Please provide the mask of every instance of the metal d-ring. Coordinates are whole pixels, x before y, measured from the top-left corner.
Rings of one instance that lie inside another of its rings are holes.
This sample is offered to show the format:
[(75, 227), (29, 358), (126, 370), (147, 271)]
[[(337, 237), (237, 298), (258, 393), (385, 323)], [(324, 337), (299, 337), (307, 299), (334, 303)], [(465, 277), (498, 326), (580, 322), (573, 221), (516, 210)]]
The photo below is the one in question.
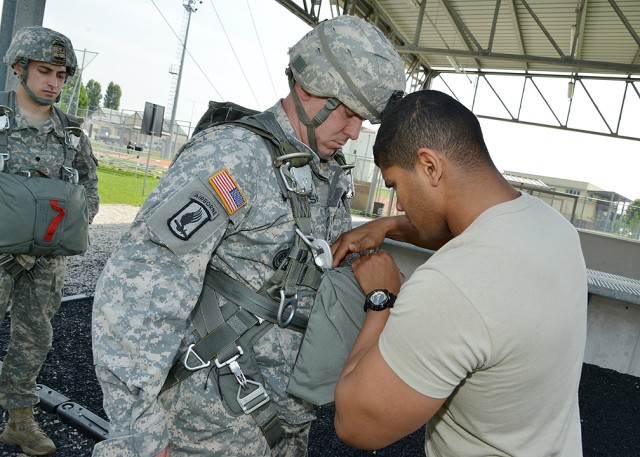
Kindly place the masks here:
[[(280, 289), (280, 297), (281, 297), (278, 311), (277, 316), (277, 322), (280, 327), (285, 328), (290, 324), (293, 319), (296, 310), (297, 294), (291, 298), (287, 299), (284, 289)], [(291, 311), (285, 320), (283, 316), (285, 309), (291, 307)]]

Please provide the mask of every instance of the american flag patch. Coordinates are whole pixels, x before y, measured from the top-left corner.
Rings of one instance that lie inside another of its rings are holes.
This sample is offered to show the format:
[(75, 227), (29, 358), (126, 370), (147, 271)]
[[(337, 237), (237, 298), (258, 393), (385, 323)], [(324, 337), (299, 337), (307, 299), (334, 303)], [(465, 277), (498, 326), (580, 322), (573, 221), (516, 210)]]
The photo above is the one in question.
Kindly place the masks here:
[(240, 190), (228, 171), (224, 169), (209, 178), (210, 183), (220, 197), (227, 211), (230, 215), (235, 213), (239, 209), (245, 205), (246, 201)]

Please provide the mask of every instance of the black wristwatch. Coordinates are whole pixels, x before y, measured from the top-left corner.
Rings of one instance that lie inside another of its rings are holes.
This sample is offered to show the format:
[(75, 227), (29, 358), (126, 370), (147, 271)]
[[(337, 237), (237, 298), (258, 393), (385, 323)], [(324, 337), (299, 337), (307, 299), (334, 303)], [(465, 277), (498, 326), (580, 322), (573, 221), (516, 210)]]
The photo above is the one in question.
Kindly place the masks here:
[(376, 311), (380, 311), (389, 308), (393, 308), (397, 296), (385, 289), (375, 289), (367, 295), (364, 306), (364, 310), (365, 312), (370, 309)]

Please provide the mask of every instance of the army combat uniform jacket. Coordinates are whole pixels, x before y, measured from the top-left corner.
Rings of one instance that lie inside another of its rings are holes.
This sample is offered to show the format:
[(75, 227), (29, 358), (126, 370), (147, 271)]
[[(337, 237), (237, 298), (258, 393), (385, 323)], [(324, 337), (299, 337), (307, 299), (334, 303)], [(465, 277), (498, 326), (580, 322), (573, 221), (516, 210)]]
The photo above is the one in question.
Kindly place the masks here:
[[(268, 279), (286, 258), (295, 236), (291, 205), (280, 189), (272, 163), (272, 150), (262, 137), (234, 124), (213, 127), (197, 134), (187, 145), (143, 205), (117, 251), (108, 262), (98, 282), (93, 309), (93, 349), (97, 375), (104, 393), (105, 409), (110, 419), (110, 438), (96, 445), (93, 456), (153, 456), (171, 442), (170, 455), (228, 455), (249, 456), (276, 455), (305, 455), (309, 423), (313, 418), (310, 405), (286, 393), (285, 389), (300, 345), (301, 334), (274, 325), (253, 347), (269, 395), (285, 427), (285, 439), (272, 452), (250, 415), (234, 413), (220, 398), (215, 367), (201, 370), (159, 396), (166, 376), (174, 361), (193, 339), (193, 327), (189, 318), (200, 294), (207, 264), (256, 291)], [(321, 161), (314, 152), (312, 161), (313, 189), (308, 198), (314, 236), (330, 243), (351, 226), (347, 199), (349, 180), (344, 171), (334, 160)], [(311, 151), (297, 137), (279, 101), (271, 110), (293, 145), (303, 151)], [(308, 314), (312, 301), (313, 290), (300, 293), (298, 309)]]

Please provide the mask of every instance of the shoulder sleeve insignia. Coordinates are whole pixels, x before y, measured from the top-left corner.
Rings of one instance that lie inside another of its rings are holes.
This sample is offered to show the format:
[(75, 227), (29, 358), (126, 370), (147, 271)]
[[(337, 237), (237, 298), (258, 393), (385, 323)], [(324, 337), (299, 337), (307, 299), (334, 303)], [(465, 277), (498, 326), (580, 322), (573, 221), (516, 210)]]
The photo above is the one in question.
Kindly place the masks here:
[(167, 221), (168, 226), (171, 232), (177, 237), (186, 241), (206, 223), (210, 220), (212, 220), (219, 214), (213, 202), (204, 195), (198, 192), (192, 192), (189, 202), (185, 205)]
[(246, 200), (235, 182), (226, 168), (219, 172), (209, 178), (209, 182), (212, 186), (219, 196), (229, 215), (233, 214), (241, 208), (246, 205)]

